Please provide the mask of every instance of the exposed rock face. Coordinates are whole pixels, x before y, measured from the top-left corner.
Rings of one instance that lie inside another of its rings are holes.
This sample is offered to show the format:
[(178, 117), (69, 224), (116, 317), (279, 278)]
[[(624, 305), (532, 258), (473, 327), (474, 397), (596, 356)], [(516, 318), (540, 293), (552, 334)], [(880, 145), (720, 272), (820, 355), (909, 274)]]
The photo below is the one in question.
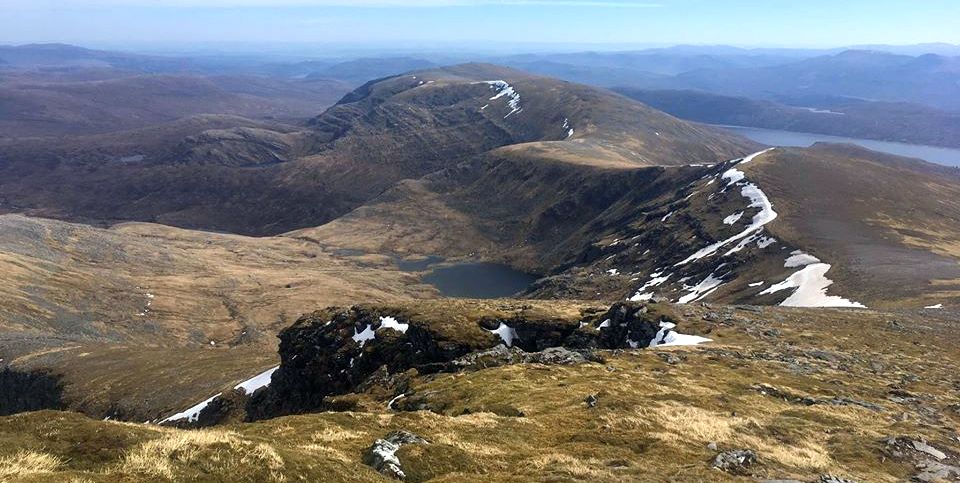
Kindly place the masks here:
[(242, 390), (235, 389), (235, 390), (225, 392), (215, 398), (201, 410), (196, 421), (192, 423), (188, 420), (181, 420), (174, 426), (187, 427), (205, 427), (212, 426), (229, 422), (237, 422), (242, 421), (246, 405), (249, 399), (248, 395)]
[[(394, 310), (357, 306), (344, 310), (333, 308), (308, 315), (280, 333), (280, 345), (281, 367), (274, 373), (270, 387), (253, 395), (248, 410), (249, 418), (255, 419), (320, 409), (324, 396), (349, 392), (384, 365), (391, 372), (401, 372), (412, 367), (451, 360), (483, 346), (483, 342), (446, 339), (429, 327), (420, 325)], [(406, 326), (403, 331), (385, 326), (386, 316)]]
[(43, 409), (62, 409), (66, 406), (62, 400), (63, 390), (60, 381), (55, 377), (49, 374), (41, 372), (21, 372), (5, 368), (0, 371), (0, 417), (24, 411), (35, 411)]
[(648, 347), (655, 338), (660, 330), (660, 322), (667, 322), (676, 323), (676, 316), (669, 312), (665, 307), (657, 308), (650, 306), (626, 302), (614, 304), (602, 318), (598, 327), (604, 327), (599, 333), (598, 341), (601, 348), (629, 348)]
[(676, 322), (676, 317), (665, 307), (626, 302), (616, 304), (605, 312), (594, 311), (576, 316), (527, 312), (523, 309), (505, 312), (489, 306), (451, 308), (437, 313), (410, 308), (355, 306), (348, 309), (329, 308), (304, 317), (280, 334), (281, 367), (274, 373), (270, 387), (253, 394), (247, 406), (247, 418), (253, 420), (323, 409), (326, 397), (359, 391), (373, 378), (382, 379), (413, 369), (421, 373), (468, 371), (515, 363), (570, 364), (602, 360), (592, 353), (594, 349), (609, 349), (647, 347), (661, 329), (660, 321)]

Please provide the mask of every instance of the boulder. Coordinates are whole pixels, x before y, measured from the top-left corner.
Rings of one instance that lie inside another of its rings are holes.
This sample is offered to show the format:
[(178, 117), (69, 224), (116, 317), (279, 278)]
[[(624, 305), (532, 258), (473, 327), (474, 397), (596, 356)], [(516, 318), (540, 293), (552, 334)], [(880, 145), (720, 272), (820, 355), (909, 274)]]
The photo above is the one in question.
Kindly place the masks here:
[(400, 461), (396, 454), (402, 445), (415, 444), (428, 444), (426, 440), (408, 431), (399, 430), (389, 433), (385, 438), (376, 440), (373, 445), (363, 452), (363, 463), (373, 468), (384, 476), (402, 481), (406, 476), (402, 469)]
[(753, 450), (747, 449), (739, 449), (721, 452), (714, 458), (713, 465), (714, 468), (736, 475), (749, 475), (749, 467), (756, 463), (757, 459), (757, 455)]

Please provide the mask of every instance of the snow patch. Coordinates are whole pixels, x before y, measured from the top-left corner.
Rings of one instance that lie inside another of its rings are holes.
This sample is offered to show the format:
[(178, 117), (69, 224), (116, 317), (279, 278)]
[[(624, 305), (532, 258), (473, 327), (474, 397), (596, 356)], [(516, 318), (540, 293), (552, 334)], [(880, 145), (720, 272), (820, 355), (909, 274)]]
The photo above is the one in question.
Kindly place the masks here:
[(677, 326), (673, 323), (661, 321), (659, 330), (655, 337), (650, 342), (649, 347), (670, 346), (697, 345), (706, 342), (711, 342), (711, 339), (698, 336), (678, 333), (673, 330)]
[(770, 237), (765, 236), (760, 238), (757, 244), (758, 247), (762, 249), (767, 247), (775, 243), (776, 243), (776, 239), (771, 237)]
[(375, 332), (373, 329), (372, 324), (368, 324), (363, 331), (358, 331), (355, 327), (355, 334), (351, 337), (355, 342), (359, 343), (360, 347), (362, 348), (368, 340), (371, 340), (375, 339)]
[[(160, 424), (185, 419), (189, 422), (196, 422), (202, 410), (208, 406), (213, 400), (223, 393), (217, 393), (209, 398), (183, 411), (168, 417), (160, 421)], [(280, 366), (276, 366), (234, 386), (234, 389), (243, 389), (246, 394), (251, 394), (258, 389), (269, 385), (273, 374)]]
[[(726, 245), (743, 239), (761, 230), (763, 226), (773, 221), (778, 215), (773, 209), (772, 204), (767, 196), (754, 183), (744, 183), (741, 188), (741, 195), (751, 200), (747, 208), (760, 208), (759, 212), (753, 216), (751, 223), (741, 232), (724, 240), (709, 245), (696, 252), (674, 266), (681, 266), (691, 262), (714, 254), (720, 248)], [(727, 187), (746, 178), (744, 173), (732, 167), (723, 174), (722, 178), (728, 180)], [(745, 163), (751, 161), (759, 155), (769, 151), (770, 149), (749, 155), (740, 162)]]
[(681, 297), (678, 301), (678, 303), (683, 304), (702, 299), (717, 289), (723, 282), (722, 277), (715, 277), (713, 273), (712, 273), (697, 285), (688, 289), (689, 293)]
[(260, 388), (268, 386), (271, 382), (272, 376), (280, 367), (276, 366), (255, 376), (254, 377), (243, 382), (234, 387), (234, 389), (243, 389), (246, 394), (251, 394)]
[(380, 316), (380, 328), (389, 328), (405, 334), (409, 327), (409, 324), (399, 323), (394, 317), (390, 316)]
[(827, 288), (834, 283), (824, 275), (831, 269), (831, 264), (821, 263), (812, 263), (794, 273), (784, 281), (774, 285), (763, 291), (759, 295), (773, 294), (783, 290), (794, 288), (796, 289), (789, 297), (778, 305), (784, 306), (799, 307), (840, 307), (865, 308), (862, 304), (837, 296), (826, 295)]
[(663, 275), (662, 272), (656, 272), (650, 275), (650, 280), (637, 290), (633, 296), (628, 299), (631, 301), (646, 301), (651, 300), (654, 294), (645, 291), (661, 284), (670, 278), (671, 274)]
[(924, 309), (943, 309), (944, 307), (942, 303), (937, 303), (939, 304), (929, 306), (925, 306)]
[(612, 276), (615, 276), (619, 274), (619, 270), (615, 268), (605, 271), (607, 273)]
[(812, 264), (822, 262), (818, 258), (798, 250), (796, 250), (790, 253), (791, 256), (786, 259), (784, 267), (788, 268), (792, 268), (806, 266)]
[(507, 347), (512, 347), (513, 340), (517, 338), (517, 334), (514, 328), (509, 327), (505, 323), (501, 322), (497, 329), (489, 330), (489, 332), (493, 333), (499, 336), (504, 343), (505, 343)]
[(387, 407), (388, 409), (393, 410), (394, 408), (393, 406), (395, 402), (406, 396), (406, 394), (401, 393), (393, 398), (388, 402)]
[(568, 139), (573, 136), (574, 132), (574, 129), (570, 126), (568, 118), (564, 118), (564, 120), (562, 128), (567, 131), (566, 139)]
[(838, 115), (842, 116), (846, 113), (834, 111), (827, 109), (822, 109), (811, 107), (799, 107), (797, 108), (805, 110), (811, 113), (819, 114)]
[(721, 178), (727, 180), (727, 183), (726, 187), (733, 185), (745, 179), (745, 173), (741, 171), (734, 168), (731, 168), (722, 174)]
[(197, 422), (200, 412), (211, 402), (223, 393), (217, 393), (217, 394), (183, 411), (173, 415), (160, 421), (160, 424), (172, 421), (176, 421), (185, 419), (189, 422)]
[(777, 148), (772, 147), (749, 155), (744, 158), (739, 164), (746, 164), (753, 161), (757, 157), (772, 151)]

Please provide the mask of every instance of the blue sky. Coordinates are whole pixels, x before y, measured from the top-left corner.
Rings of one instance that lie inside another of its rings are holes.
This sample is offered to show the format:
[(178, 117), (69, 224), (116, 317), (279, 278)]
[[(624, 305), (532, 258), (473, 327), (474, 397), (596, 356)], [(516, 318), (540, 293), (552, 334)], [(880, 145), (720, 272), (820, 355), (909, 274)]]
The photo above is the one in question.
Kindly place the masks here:
[(434, 0), (0, 0), (0, 43), (16, 43), (57, 41), (90, 45), (199, 44), (208, 42), (281, 43), (339, 43), (372, 45), (454, 45), (497, 46), (534, 43), (568, 45), (606, 44), (627, 45), (712, 44), (779, 47), (827, 47), (872, 43), (905, 44), (932, 42), (960, 43), (960, 0)]

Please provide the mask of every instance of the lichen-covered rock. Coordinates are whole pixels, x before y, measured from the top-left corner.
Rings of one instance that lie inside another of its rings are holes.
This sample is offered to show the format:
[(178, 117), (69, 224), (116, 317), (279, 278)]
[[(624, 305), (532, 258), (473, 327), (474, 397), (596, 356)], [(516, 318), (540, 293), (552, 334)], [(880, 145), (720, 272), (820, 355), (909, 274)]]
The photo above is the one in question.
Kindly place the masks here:
[(385, 438), (376, 440), (371, 447), (364, 451), (363, 462), (385, 476), (403, 481), (406, 477), (396, 453), (403, 445), (412, 444), (427, 444), (427, 440), (407, 431), (400, 430), (389, 433)]
[(719, 453), (715, 458), (713, 462), (713, 467), (732, 474), (741, 475), (745, 475), (749, 474), (749, 467), (753, 465), (757, 460), (757, 454), (752, 450), (744, 449), (726, 451)]

